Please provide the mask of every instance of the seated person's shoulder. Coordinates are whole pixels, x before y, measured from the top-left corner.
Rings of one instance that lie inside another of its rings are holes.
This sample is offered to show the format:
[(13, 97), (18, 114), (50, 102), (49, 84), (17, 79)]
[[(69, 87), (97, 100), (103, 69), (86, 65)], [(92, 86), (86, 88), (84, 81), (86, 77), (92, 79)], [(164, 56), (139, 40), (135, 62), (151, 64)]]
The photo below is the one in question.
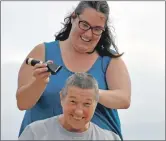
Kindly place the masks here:
[(58, 117), (52, 117), (45, 119), (36, 121), (30, 124), (31, 128), (35, 130), (36, 128), (39, 129), (40, 128), (41, 129), (51, 127), (49, 126), (54, 124), (52, 123), (56, 121), (54, 120)]
[(28, 139), (26, 140), (31, 139), (29, 140), (33, 139), (32, 140), (36, 139), (34, 140), (39, 139), (43, 139), (43, 137), (47, 135), (49, 130), (54, 126), (56, 125), (52, 122), (55, 122), (56, 117), (52, 117), (50, 118), (49, 118), (42, 120), (35, 121), (30, 124), (26, 127), (22, 133), (19, 138), (19, 140), (24, 140)]
[(39, 120), (34, 122), (29, 125), (33, 133), (35, 133), (37, 135), (43, 135), (47, 134), (47, 132), (49, 129), (50, 127), (51, 129), (54, 124), (52, 123), (55, 122), (55, 118), (57, 117), (50, 117), (52, 118), (48, 118), (43, 120)]
[(40, 133), (45, 127), (45, 123), (47, 123), (48, 119), (44, 119), (46, 120), (40, 120), (32, 122), (30, 125), (28, 125), (32, 132), (35, 133), (38, 131), (39, 131), (40, 128)]
[(93, 130), (93, 131), (97, 139), (98, 138), (100, 140), (121, 140), (119, 136), (117, 134), (112, 131), (100, 128), (99, 126), (93, 123), (92, 122)]

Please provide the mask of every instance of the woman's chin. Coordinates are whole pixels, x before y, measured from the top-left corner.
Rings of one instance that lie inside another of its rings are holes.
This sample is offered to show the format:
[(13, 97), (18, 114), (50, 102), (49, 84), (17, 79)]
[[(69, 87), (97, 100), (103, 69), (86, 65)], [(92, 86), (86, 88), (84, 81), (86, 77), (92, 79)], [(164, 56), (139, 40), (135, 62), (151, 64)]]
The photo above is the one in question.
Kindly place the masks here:
[(80, 53), (84, 53), (88, 52), (88, 48), (86, 47), (82, 47), (78, 46), (74, 48), (76, 49), (75, 50)]

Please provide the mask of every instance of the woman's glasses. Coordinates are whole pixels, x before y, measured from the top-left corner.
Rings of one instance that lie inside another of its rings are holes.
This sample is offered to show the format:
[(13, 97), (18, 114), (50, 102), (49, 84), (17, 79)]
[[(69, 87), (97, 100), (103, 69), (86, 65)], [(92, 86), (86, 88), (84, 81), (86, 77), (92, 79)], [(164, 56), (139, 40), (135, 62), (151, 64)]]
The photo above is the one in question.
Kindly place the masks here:
[(99, 26), (94, 27), (90, 26), (87, 22), (80, 19), (79, 15), (78, 14), (79, 20), (78, 25), (80, 29), (84, 30), (85, 31), (89, 31), (87, 30), (91, 29), (93, 34), (99, 36), (105, 31), (103, 27), (97, 27)]

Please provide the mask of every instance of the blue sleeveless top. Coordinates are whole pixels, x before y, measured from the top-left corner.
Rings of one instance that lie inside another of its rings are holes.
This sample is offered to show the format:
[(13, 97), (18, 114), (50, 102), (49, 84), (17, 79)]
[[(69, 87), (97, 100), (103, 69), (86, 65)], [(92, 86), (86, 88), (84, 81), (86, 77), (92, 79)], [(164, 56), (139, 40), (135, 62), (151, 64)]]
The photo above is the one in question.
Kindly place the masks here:
[[(53, 62), (64, 67), (55, 75), (50, 75), (50, 80), (45, 90), (39, 100), (36, 104), (35, 106), (28, 110), (26, 110), (21, 126), (19, 134), (20, 135), (27, 125), (37, 120), (41, 120), (44, 119), (61, 114), (62, 114), (62, 109), (60, 101), (60, 95), (59, 93), (64, 86), (66, 80), (69, 76), (73, 74), (73, 72), (69, 71), (65, 66), (61, 56), (61, 53), (59, 45), (59, 41), (52, 41), (54, 42), (45, 43), (45, 60), (53, 60)], [(93, 117), (91, 121), (96, 124), (100, 127), (104, 129), (110, 130), (114, 132), (119, 135), (122, 139), (121, 129), (120, 122), (117, 110), (113, 109), (107, 108), (99, 103), (98, 103)], [(100, 90), (101, 89), (107, 90), (108, 89), (105, 76), (106, 70), (111, 58), (106, 56), (103, 57), (99, 56), (95, 63), (93, 65), (87, 73), (91, 74), (98, 82)]]

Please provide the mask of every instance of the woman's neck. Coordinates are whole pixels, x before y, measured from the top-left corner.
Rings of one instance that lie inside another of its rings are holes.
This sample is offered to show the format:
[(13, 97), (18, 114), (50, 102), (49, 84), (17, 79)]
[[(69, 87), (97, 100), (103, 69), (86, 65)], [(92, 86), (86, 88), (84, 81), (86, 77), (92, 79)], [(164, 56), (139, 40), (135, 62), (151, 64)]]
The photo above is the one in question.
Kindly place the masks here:
[(59, 43), (60, 45), (61, 54), (63, 62), (66, 68), (72, 72), (86, 72), (90, 70), (96, 61), (99, 56), (97, 53), (98, 52), (91, 53), (93, 54), (84, 53), (80, 53), (76, 51), (75, 51), (74, 47), (71, 46), (71, 43), (66, 40), (64, 41), (63, 41)]
[(80, 58), (81, 60), (81, 58), (85, 59), (86, 56), (86, 58), (89, 57), (96, 56), (97, 53), (95, 52), (91, 54), (85, 53), (81, 53), (75, 50), (74, 47), (73, 47), (71, 42), (70, 39), (68, 39), (66, 40), (60, 43), (63, 43), (61, 44), (62, 46), (61, 45), (62, 49), (65, 48), (65, 52), (70, 52), (70, 55), (74, 57), (75, 58)]

